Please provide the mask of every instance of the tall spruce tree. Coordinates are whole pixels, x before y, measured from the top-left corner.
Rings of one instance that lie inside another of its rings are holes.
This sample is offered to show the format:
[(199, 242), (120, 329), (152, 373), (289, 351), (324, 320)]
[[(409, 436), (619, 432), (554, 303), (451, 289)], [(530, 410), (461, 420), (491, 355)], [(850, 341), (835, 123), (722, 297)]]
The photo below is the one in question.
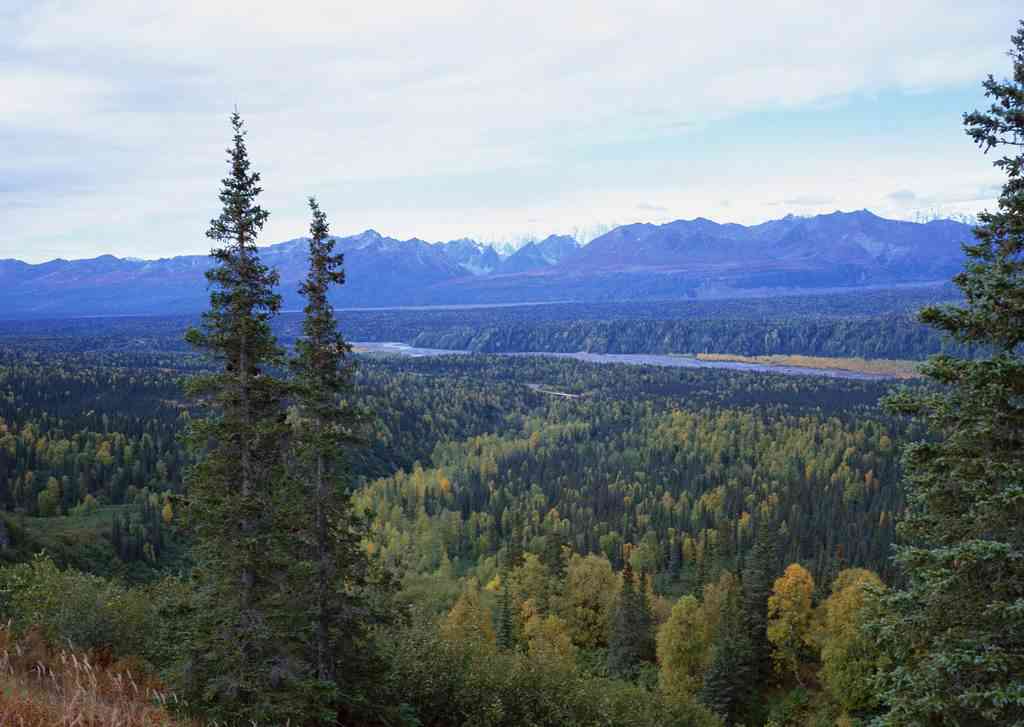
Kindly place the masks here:
[(711, 661), (705, 673), (704, 680), (699, 696), (701, 702), (721, 717), (727, 726), (735, 723), (742, 708), (749, 700), (755, 686), (753, 668), (752, 643), (744, 626), (743, 615), (737, 594), (730, 594), (723, 605), (718, 635), (713, 646)]
[(186, 517), (193, 533), (196, 586), (196, 619), (189, 634), (185, 689), (191, 704), (216, 719), (265, 721), (288, 715), (282, 695), (291, 657), (279, 640), (280, 574), (287, 563), (281, 530), (275, 522), (275, 500), (283, 474), (282, 444), (288, 439), (284, 405), (288, 385), (272, 373), (283, 357), (268, 323), (280, 309), (280, 298), (274, 290), (279, 278), (259, 258), (256, 242), (269, 214), (258, 203), (260, 175), (250, 169), (242, 120), (237, 112), (232, 116), (233, 144), (228, 150), (229, 174), (223, 179), (220, 199), (224, 209), (210, 224), (207, 236), (217, 244), (211, 254), (215, 264), (206, 274), (210, 287), (210, 308), (202, 317), (201, 327), (189, 330), (186, 340), (217, 363), (218, 371), (190, 379), (186, 391), (209, 410), (207, 418), (194, 420), (188, 437), (200, 460), (188, 476), (189, 504)]
[(622, 574), (623, 584), (613, 613), (607, 660), (608, 673), (612, 676), (625, 679), (635, 678), (643, 661), (653, 659), (655, 646), (652, 616), (650, 612), (642, 581), (638, 589), (631, 565), (627, 558)]
[[(299, 291), (306, 299), (303, 336), (295, 345), (296, 355), (291, 363), (295, 401), (294, 446), (289, 482), (293, 488), (291, 526), (299, 547), (292, 569), (293, 602), (310, 604), (308, 609), (294, 614), (292, 623), (299, 629), (298, 637), (310, 645), (306, 652), (306, 665), (318, 685), (307, 708), (310, 714), (321, 714), (325, 724), (332, 713), (342, 722), (348, 722), (371, 703), (367, 696), (380, 669), (367, 634), (377, 614), (372, 605), (373, 574), (361, 540), (365, 532), (364, 521), (354, 513), (350, 497), (350, 474), (345, 451), (362, 441), (359, 434), (364, 418), (352, 404), (354, 365), (349, 356), (351, 348), (340, 332), (328, 295), (331, 287), (344, 283), (343, 256), (335, 253), (326, 216), (312, 197), (309, 201), (311, 213), (308, 274)], [(309, 615), (308, 623), (303, 622), (302, 614)]]
[(636, 592), (637, 606), (636, 613), (637, 635), (640, 660), (652, 663), (656, 662), (656, 625), (652, 605), (652, 601), (654, 597), (653, 582), (645, 570), (641, 570), (639, 582)]
[(500, 650), (505, 651), (511, 650), (515, 644), (515, 631), (512, 610), (511, 594), (509, 590), (507, 572), (502, 577), (502, 589), (497, 616), (496, 635), (496, 644)]
[(543, 563), (552, 579), (559, 581), (565, 578), (566, 567), (563, 549), (566, 543), (564, 536), (555, 529), (544, 536), (544, 546), (539, 556), (541, 563)]
[(743, 624), (750, 640), (751, 674), (760, 684), (768, 679), (772, 671), (770, 645), (767, 638), (768, 602), (777, 573), (778, 563), (776, 539), (768, 515), (763, 513), (759, 520), (755, 543), (747, 559), (742, 579), (743, 591)]
[(921, 312), (921, 319), (959, 342), (976, 345), (989, 353), (984, 359), (964, 360), (943, 355), (932, 358), (922, 370), (939, 386), (937, 390), (901, 393), (890, 400), (891, 409), (925, 419), (936, 438), (908, 446), (905, 455), (909, 494), (907, 510), (899, 530), (906, 544), (898, 548), (896, 560), (907, 576), (907, 586), (883, 597), (881, 613), (869, 627), (877, 645), (887, 653), (888, 668), (882, 670), (878, 686), (888, 711), (878, 722), (883, 725), (1024, 725), (1024, 526), (1024, 274), (1024, 22), (1012, 38), (1013, 78), (1000, 82), (990, 76), (983, 87), (993, 102), (988, 110), (965, 114), (966, 131), (984, 151), (1006, 149), (1008, 153), (994, 162), (1007, 176), (996, 210), (979, 215), (976, 243), (966, 246), (966, 269), (953, 279), (964, 295), (963, 306), (930, 307)]

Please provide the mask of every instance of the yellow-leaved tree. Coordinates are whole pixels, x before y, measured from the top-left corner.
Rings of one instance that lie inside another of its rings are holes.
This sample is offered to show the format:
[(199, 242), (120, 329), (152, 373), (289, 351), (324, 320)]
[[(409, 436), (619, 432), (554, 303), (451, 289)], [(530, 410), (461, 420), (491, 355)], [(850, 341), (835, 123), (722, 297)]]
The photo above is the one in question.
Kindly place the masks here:
[(872, 589), (880, 590), (884, 587), (879, 577), (869, 570), (856, 568), (841, 571), (833, 583), (830, 596), (819, 608), (816, 640), (821, 650), (822, 669), (819, 676), (827, 692), (846, 712), (855, 712), (873, 708), (877, 703), (877, 697), (870, 681), (877, 667), (879, 655), (872, 642), (863, 635), (861, 628)]
[(490, 613), (481, 603), (478, 583), (473, 579), (466, 581), (461, 594), (441, 624), (441, 632), (444, 638), (455, 643), (475, 642), (489, 649), (494, 649), (496, 637)]
[(574, 643), (583, 648), (595, 648), (607, 645), (611, 615), (621, 584), (607, 558), (593, 554), (585, 556), (574, 554), (569, 561), (566, 576), (566, 588), (562, 610)]
[(548, 610), (555, 588), (551, 580), (548, 570), (537, 555), (532, 553), (525, 553), (521, 564), (512, 571), (509, 578), (509, 587), (515, 603), (521, 604), (527, 601), (533, 601), (536, 609), (542, 611)]
[(672, 608), (669, 618), (659, 629), (657, 635), (657, 656), (659, 667), (659, 684), (662, 691), (671, 698), (678, 701), (690, 701), (699, 691), (710, 653), (707, 624), (702, 606), (693, 595), (686, 595), (679, 599)]
[(772, 593), (768, 601), (769, 615), (767, 630), (768, 641), (774, 646), (773, 658), (776, 669), (781, 675), (790, 672), (802, 684), (799, 668), (802, 656), (808, 646), (813, 646), (812, 630), (813, 620), (812, 598), (814, 583), (812, 576), (803, 566), (795, 563), (788, 566), (782, 576), (775, 580)]
[(724, 571), (719, 577), (717, 581), (705, 585), (703, 591), (702, 609), (705, 627), (706, 640), (710, 647), (718, 635), (722, 615), (730, 599), (739, 595), (740, 583), (736, 575), (728, 571)]
[(576, 648), (572, 641), (568, 624), (562, 619), (554, 615), (549, 615), (545, 617), (535, 614), (527, 622), (524, 628), (524, 633), (528, 646), (528, 652), (532, 658), (551, 664), (559, 665), (570, 670), (575, 663), (576, 655)]

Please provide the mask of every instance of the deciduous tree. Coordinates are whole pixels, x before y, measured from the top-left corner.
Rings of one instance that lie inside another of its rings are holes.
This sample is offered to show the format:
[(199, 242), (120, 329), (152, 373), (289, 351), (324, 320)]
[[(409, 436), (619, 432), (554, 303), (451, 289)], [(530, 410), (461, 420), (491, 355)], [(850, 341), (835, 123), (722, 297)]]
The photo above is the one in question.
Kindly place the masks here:
[(769, 612), (767, 631), (768, 639), (774, 648), (774, 659), (777, 671), (781, 674), (789, 672), (802, 684), (800, 665), (804, 653), (811, 644), (812, 624), (812, 597), (814, 590), (814, 583), (810, 573), (800, 564), (791, 564), (775, 582), (768, 604)]
[(822, 666), (819, 677), (833, 700), (845, 710), (852, 713), (868, 710), (877, 705), (877, 698), (872, 683), (879, 661), (879, 653), (862, 629), (868, 602), (873, 594), (884, 587), (877, 575), (865, 569), (848, 569), (840, 572), (832, 585), (831, 594), (820, 606), (816, 640), (820, 649)]
[(707, 626), (700, 603), (691, 595), (681, 597), (673, 606), (670, 617), (657, 631), (657, 657), (659, 665), (659, 685), (662, 691), (674, 698), (686, 700), (694, 698), (702, 685), (704, 672), (708, 665), (710, 648), (707, 637)]

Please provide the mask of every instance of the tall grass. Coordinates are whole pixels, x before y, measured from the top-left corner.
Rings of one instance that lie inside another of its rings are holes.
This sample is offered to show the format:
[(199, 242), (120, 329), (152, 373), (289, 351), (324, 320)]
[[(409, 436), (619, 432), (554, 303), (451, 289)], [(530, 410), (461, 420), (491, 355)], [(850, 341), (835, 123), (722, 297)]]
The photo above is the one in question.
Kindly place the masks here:
[(0, 726), (14, 727), (187, 727), (189, 723), (174, 719), (166, 708), (168, 701), (174, 699), (159, 684), (126, 661), (112, 661), (99, 655), (90, 655), (65, 649), (50, 649), (38, 631), (30, 631), (20, 639), (16, 639), (9, 628), (0, 626)]

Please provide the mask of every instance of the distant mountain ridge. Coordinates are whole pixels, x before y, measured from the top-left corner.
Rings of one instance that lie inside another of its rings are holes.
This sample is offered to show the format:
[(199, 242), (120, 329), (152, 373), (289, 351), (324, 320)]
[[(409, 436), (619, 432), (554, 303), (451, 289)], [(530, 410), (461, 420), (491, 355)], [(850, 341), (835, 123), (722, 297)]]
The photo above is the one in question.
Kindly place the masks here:
[[(864, 210), (807, 217), (790, 216), (756, 225), (722, 224), (703, 218), (675, 221), (660, 225), (639, 223), (620, 226), (582, 246), (572, 237), (555, 235), (525, 245), (509, 254), (468, 238), (433, 244), (420, 239), (398, 240), (371, 230), (337, 239), (337, 249), (345, 254), (347, 280), (334, 299), (336, 305), (353, 307), (534, 302), (559, 300), (602, 301), (697, 297), (723, 297), (928, 282), (948, 279), (963, 266), (962, 244), (973, 239), (969, 225), (943, 219), (925, 224), (885, 219)], [(188, 313), (205, 309), (208, 298), (204, 273), (210, 264), (208, 256), (192, 255), (152, 260), (128, 259), (106, 255), (84, 260), (56, 260), (34, 265), (15, 260), (0, 260), (0, 318), (135, 314)], [(279, 271), (286, 308), (301, 307), (297, 289), (306, 269), (306, 239), (300, 238), (260, 248), (264, 261)]]

